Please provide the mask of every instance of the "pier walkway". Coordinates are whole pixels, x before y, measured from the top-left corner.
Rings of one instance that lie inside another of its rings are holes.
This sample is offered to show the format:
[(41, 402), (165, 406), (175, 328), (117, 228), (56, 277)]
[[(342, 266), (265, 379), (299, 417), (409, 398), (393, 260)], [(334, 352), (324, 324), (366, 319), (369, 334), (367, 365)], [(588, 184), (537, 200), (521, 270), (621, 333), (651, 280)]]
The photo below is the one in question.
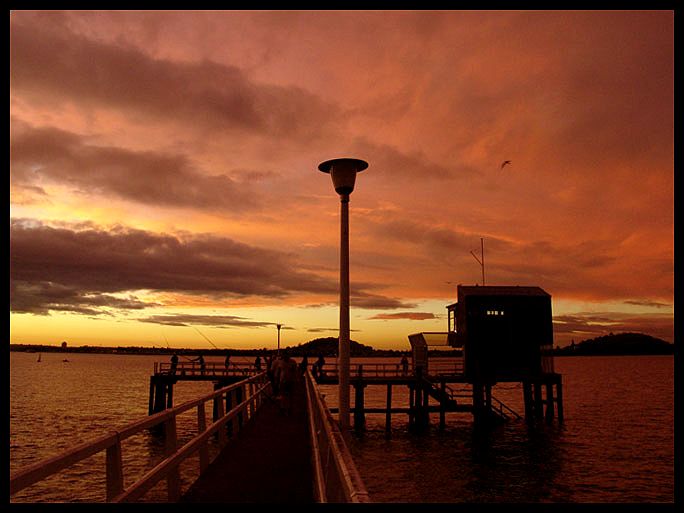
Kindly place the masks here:
[(282, 414), (275, 399), (269, 396), (255, 418), (231, 441), (216, 459), (179, 500), (183, 503), (314, 503), (313, 488), (312, 459), (308, 429), (306, 395), (303, 380), (299, 379), (295, 388), (291, 413), (287, 415)]

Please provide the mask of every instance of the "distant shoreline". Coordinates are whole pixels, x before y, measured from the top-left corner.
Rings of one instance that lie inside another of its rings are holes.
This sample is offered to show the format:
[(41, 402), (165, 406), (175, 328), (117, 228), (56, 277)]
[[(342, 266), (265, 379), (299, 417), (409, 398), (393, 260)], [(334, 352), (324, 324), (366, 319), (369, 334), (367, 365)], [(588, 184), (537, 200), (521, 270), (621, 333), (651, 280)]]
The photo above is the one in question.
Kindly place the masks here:
[[(73, 346), (64, 348), (59, 346), (27, 344), (10, 344), (10, 352), (43, 353), (75, 353), (98, 354), (144, 355), (151, 356), (155, 355), (168, 356), (173, 354), (184, 355), (198, 355), (224, 357), (228, 354), (232, 356), (252, 356), (263, 355), (267, 353), (275, 353), (276, 349), (263, 348), (257, 349), (207, 349), (136, 347)], [(398, 357), (411, 352), (408, 350), (375, 350), (362, 354), (352, 354), (351, 357)], [(291, 356), (312, 356), (312, 352), (297, 346), (281, 348), (281, 352), (286, 353)], [(329, 353), (324, 356), (331, 356)]]
[[(41, 353), (68, 353), (101, 354), (158, 356), (168, 356), (175, 353), (181, 355), (199, 355), (223, 357), (228, 353), (232, 356), (253, 356), (262, 355), (266, 352), (275, 352), (275, 349), (175, 349), (131, 347), (127, 348), (113, 348), (97, 346), (80, 346), (64, 348), (57, 346), (10, 344), (10, 352)], [(562, 350), (554, 350), (552, 357), (582, 357), (605, 356), (674, 356), (674, 344), (670, 351), (658, 352), (641, 352), (589, 353), (579, 352), (573, 353)], [(410, 354), (410, 351), (390, 350), (375, 350), (372, 354), (352, 355), (352, 357), (399, 357), (404, 354)], [(431, 351), (431, 356), (442, 357), (454, 356), (454, 352), (448, 351)], [(303, 356), (306, 352), (298, 351), (293, 348), (284, 348), (280, 350), (294, 356)]]

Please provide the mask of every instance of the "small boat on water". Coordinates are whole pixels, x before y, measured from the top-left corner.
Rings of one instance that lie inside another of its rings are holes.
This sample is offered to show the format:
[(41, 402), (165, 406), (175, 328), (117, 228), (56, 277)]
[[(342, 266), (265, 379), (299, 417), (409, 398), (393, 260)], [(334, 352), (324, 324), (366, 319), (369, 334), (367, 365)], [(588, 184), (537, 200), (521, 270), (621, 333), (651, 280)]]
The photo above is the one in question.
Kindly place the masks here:
[(63, 363), (69, 363), (69, 360), (65, 358), (64, 360), (63, 358)]

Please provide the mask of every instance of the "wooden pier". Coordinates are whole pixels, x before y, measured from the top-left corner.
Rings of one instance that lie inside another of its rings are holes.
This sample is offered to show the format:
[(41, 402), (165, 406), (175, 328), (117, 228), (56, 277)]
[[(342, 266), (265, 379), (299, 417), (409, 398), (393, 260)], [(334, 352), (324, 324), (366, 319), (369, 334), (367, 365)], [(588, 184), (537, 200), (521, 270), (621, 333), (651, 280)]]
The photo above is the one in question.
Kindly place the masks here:
[[(148, 414), (157, 413), (173, 406), (173, 393), (174, 385), (181, 381), (209, 381), (214, 383), (214, 389), (217, 390), (223, 387), (240, 381), (261, 371), (252, 364), (244, 363), (232, 363), (228, 366), (213, 362), (202, 364), (195, 362), (183, 362), (176, 364), (161, 362), (155, 362), (154, 371), (150, 378)], [(240, 387), (230, 399), (226, 406), (230, 406), (231, 402), (239, 403), (245, 394)]]
[[(346, 445), (345, 437), (332, 416), (336, 410), (325, 404), (318, 385), (338, 385), (337, 366), (328, 364), (314, 373), (309, 368), (297, 389), (292, 417), (280, 417), (266, 373), (250, 365), (205, 365), (156, 363), (150, 381), (150, 415), (128, 425), (113, 429), (83, 444), (19, 470), (10, 476), (10, 495), (104, 451), (106, 502), (136, 502), (161, 481), (166, 481), (168, 502), (370, 502), (368, 495)], [(354, 390), (353, 420), (356, 431), (365, 429), (366, 414), (384, 414), (387, 434), (391, 433), (392, 414), (408, 415), (410, 429), (422, 430), (429, 426), (431, 414), (439, 414), (439, 426), (443, 429), (448, 411), (472, 414), (476, 425), (489, 425), (521, 416), (492, 395), (493, 383), (472, 383), (463, 372), (463, 360), (457, 358), (444, 362), (432, 362), (427, 373), (420, 368), (404, 368), (399, 364), (352, 364), (350, 385)], [(563, 419), (561, 375), (551, 372), (501, 381), (522, 383), (525, 420), (530, 421)], [(164, 459), (142, 476), (125, 479), (123, 461), (126, 440), (144, 431), (153, 431), (164, 440)], [(177, 406), (173, 406), (173, 387), (181, 381), (213, 381), (215, 391)], [(177, 417), (196, 411), (196, 435), (180, 447), (176, 429)], [(186, 490), (181, 489), (180, 463), (192, 457), (198, 458), (200, 477)], [(383, 409), (365, 406), (365, 391), (368, 386), (386, 386), (386, 404)], [(397, 407), (391, 401), (396, 386), (409, 388), (408, 404)], [(208, 449), (209, 440), (218, 441), (221, 451), (210, 461)], [(213, 405), (211, 420), (207, 419), (206, 403)], [(283, 462), (299, 461), (296, 467), (279, 465)]]
[[(24, 489), (83, 462), (95, 455), (103, 453), (103, 499), (107, 502), (138, 502), (159, 483), (166, 480), (167, 502), (251, 502), (284, 503), (329, 502), (352, 503), (369, 502), (368, 494), (346, 446), (345, 438), (332, 418), (310, 373), (306, 373), (295, 388), (291, 416), (280, 417), (266, 373), (249, 366), (227, 369), (209, 365), (204, 368), (176, 368), (177, 374), (170, 371), (166, 364), (155, 364), (154, 396), (160, 388), (185, 380), (238, 381), (180, 405), (171, 407), (168, 395), (156, 404), (166, 408), (124, 426), (109, 429), (90, 440), (14, 472), (10, 477), (10, 497)], [(141, 475), (127, 475), (123, 457), (129, 439), (144, 432), (152, 433), (163, 441), (164, 458)], [(199, 478), (184, 490), (179, 466), (192, 457), (199, 464)], [(190, 440), (180, 444), (177, 429), (178, 417), (189, 415), (196, 420), (196, 431)], [(211, 461), (209, 449), (209, 441), (217, 441), (220, 449)], [(207, 402), (214, 405), (212, 420), (207, 419)]]
[[(446, 413), (451, 412), (471, 413), (477, 424), (498, 423), (514, 418), (523, 418), (530, 423), (543, 418), (550, 423), (556, 416), (559, 422), (563, 422), (562, 385), (562, 375), (555, 373), (543, 373), (533, 376), (516, 376), (509, 379), (501, 379), (496, 383), (521, 383), (523, 392), (524, 413), (520, 414), (492, 395), (493, 382), (471, 382), (463, 372), (463, 360), (455, 357), (451, 361), (432, 363), (430, 374), (423, 375), (421, 368), (405, 370), (398, 364), (352, 364), (350, 382), (353, 392), (354, 403), (350, 410), (355, 430), (365, 430), (366, 414), (385, 414), (385, 431), (391, 433), (391, 417), (396, 414), (408, 415), (409, 427), (418, 431), (430, 425), (430, 413), (439, 414), (439, 428), (444, 429), (446, 422)], [(365, 407), (365, 390), (369, 385), (386, 387), (386, 407)], [(338, 366), (327, 364), (317, 378), (319, 384), (338, 385)], [(397, 386), (409, 388), (408, 405), (397, 407), (392, 404), (393, 390)], [(330, 408), (333, 413), (337, 412), (337, 408)]]

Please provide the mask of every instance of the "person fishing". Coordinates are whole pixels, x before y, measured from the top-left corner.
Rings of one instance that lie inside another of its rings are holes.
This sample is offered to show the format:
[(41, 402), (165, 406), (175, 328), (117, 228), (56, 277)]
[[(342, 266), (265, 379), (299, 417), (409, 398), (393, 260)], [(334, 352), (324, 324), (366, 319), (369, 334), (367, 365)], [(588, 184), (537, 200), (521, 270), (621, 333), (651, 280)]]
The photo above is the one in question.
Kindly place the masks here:
[(177, 354), (174, 353), (171, 358), (171, 362), (170, 373), (173, 375), (175, 375), (179, 359)]
[(196, 358), (191, 360), (191, 361), (200, 363), (200, 373), (203, 375), (205, 372), (205, 361), (202, 354), (201, 354)]

